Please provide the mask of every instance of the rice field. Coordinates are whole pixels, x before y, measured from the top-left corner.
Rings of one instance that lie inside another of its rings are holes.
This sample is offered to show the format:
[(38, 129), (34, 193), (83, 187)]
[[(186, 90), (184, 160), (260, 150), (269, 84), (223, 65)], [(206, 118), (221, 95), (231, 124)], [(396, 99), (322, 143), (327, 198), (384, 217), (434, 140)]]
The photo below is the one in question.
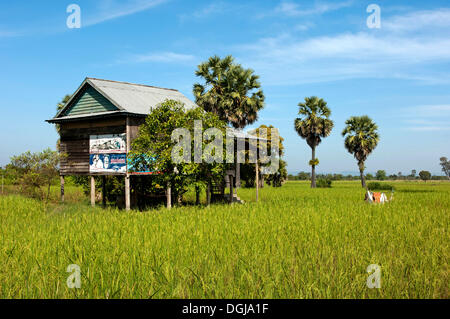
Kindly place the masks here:
[[(255, 203), (253, 189), (239, 189), (239, 196), (247, 202), (243, 205), (216, 204), (209, 207), (184, 206), (167, 211), (163, 208), (140, 212), (127, 212), (114, 209), (91, 208), (78, 189), (66, 189), (66, 197), (75, 199), (64, 204), (48, 204), (16, 195), (0, 196), (0, 298), (449, 298), (449, 246), (450, 182), (397, 182), (394, 202), (379, 206), (363, 203), (364, 192), (358, 182), (335, 182), (332, 189), (310, 189), (307, 182), (289, 182), (281, 188), (266, 187), (260, 190), (260, 201)], [(369, 275), (366, 270), (371, 263), (381, 266), (381, 288), (370, 289), (365, 285)], [(69, 274), (66, 270), (69, 264), (79, 265), (81, 272), (81, 289), (68, 289), (66, 282)]]

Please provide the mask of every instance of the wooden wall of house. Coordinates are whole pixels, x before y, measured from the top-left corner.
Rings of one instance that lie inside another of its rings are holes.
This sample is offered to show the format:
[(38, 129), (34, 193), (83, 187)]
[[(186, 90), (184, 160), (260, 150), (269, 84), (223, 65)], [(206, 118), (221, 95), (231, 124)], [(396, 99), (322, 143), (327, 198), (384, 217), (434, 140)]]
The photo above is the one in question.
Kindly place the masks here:
[(89, 153), (89, 139), (90, 135), (112, 134), (120, 134), (126, 132), (126, 119), (125, 117), (106, 120), (104, 119), (74, 122), (71, 122), (60, 124), (60, 152), (66, 154), (61, 161), (60, 175), (89, 175), (89, 162), (90, 158)]
[(130, 138), (132, 142), (136, 137), (137, 137), (139, 132), (139, 128), (145, 121), (145, 117), (130, 117), (129, 120), (129, 126)]
[[(60, 124), (60, 151), (66, 154), (61, 161), (61, 166), (60, 175), (90, 175), (89, 170), (89, 139), (90, 135), (117, 134), (126, 133), (126, 116), (120, 118), (104, 119), (83, 121), (71, 122)], [(140, 125), (144, 123), (145, 118), (135, 117), (130, 117), (129, 122), (129, 133), (132, 142), (137, 137)]]

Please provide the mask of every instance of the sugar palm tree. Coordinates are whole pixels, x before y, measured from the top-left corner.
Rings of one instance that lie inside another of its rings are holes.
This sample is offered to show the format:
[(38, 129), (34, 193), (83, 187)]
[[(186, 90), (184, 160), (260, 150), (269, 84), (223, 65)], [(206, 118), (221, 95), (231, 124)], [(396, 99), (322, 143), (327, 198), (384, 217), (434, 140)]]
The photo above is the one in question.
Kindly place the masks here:
[(231, 56), (228, 56), (223, 59), (217, 56), (209, 57), (209, 60), (199, 65), (195, 73), (195, 75), (204, 79), (205, 83), (204, 85), (198, 83), (194, 84), (193, 92), (196, 100), (197, 105), (201, 106), (205, 111), (214, 113), (222, 119), (226, 119), (226, 116), (223, 103), (222, 102), (224, 98), (225, 90), (225, 74), (231, 67), (233, 60)]
[(307, 144), (312, 148), (312, 158), (309, 164), (312, 166), (311, 182), (311, 188), (315, 188), (316, 184), (315, 167), (319, 164), (319, 160), (315, 156), (316, 147), (321, 143), (322, 139), (330, 135), (331, 132), (334, 125), (333, 121), (329, 119), (331, 112), (324, 100), (315, 96), (310, 97), (306, 97), (304, 103), (298, 103), (299, 109), (298, 115), (301, 116), (294, 121), (295, 129), (299, 135), (301, 137), (306, 140)]
[(217, 56), (213, 56), (206, 62), (199, 65), (195, 75), (204, 79), (204, 84), (195, 83), (193, 91), (197, 104), (207, 111), (218, 115), (220, 119), (237, 128), (241, 129), (257, 120), (257, 112), (264, 107), (264, 95), (260, 87), (259, 77), (250, 69), (245, 69), (239, 64), (235, 64), (232, 56), (228, 56), (223, 59)]
[(376, 147), (379, 141), (378, 126), (367, 116), (365, 115), (360, 117), (356, 116), (351, 117), (345, 122), (346, 126), (341, 134), (345, 137), (345, 146), (349, 153), (353, 154), (357, 161), (360, 173), (362, 188), (366, 187), (364, 172), (365, 167), (364, 164), (368, 156)]
[[(214, 113), (222, 120), (236, 128), (241, 129), (257, 120), (258, 111), (264, 107), (264, 102), (265, 98), (259, 81), (259, 77), (250, 69), (245, 69), (239, 64), (235, 64), (232, 56), (227, 56), (223, 59), (217, 56), (213, 56), (207, 61), (199, 65), (197, 71), (195, 72), (196, 76), (203, 78), (204, 84), (195, 83), (193, 91), (196, 101), (196, 103), (206, 111)], [(236, 162), (236, 175), (240, 177), (240, 164)], [(236, 187), (240, 186), (239, 177), (237, 177)]]

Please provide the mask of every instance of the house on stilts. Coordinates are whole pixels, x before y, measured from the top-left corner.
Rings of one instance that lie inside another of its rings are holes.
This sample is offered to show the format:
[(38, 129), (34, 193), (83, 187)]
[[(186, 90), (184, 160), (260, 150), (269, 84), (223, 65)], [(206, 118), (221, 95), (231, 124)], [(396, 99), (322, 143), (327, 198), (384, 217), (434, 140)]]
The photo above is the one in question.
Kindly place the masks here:
[[(129, 172), (127, 168), (127, 154), (130, 150), (132, 141), (138, 136), (139, 126), (143, 124), (151, 109), (166, 100), (175, 100), (183, 103), (186, 109), (194, 108), (198, 106), (177, 90), (144, 85), (91, 78), (86, 78), (74, 93), (64, 107), (54, 118), (47, 120), (47, 122), (59, 125), (60, 141), (59, 151), (65, 154), (60, 163), (61, 199), (64, 200), (64, 186), (65, 176), (81, 175), (90, 176), (91, 194), (91, 204), (95, 205), (96, 200), (95, 179), (102, 178), (103, 182), (102, 192), (103, 201), (105, 205), (105, 177), (113, 175), (124, 176), (125, 197), (124, 201), (127, 211), (132, 207), (132, 185), (130, 181), (135, 173)], [(227, 198), (230, 202), (240, 202), (236, 190), (240, 185), (239, 163), (235, 164), (233, 170), (226, 172), (225, 180), (230, 192)], [(256, 137), (240, 131), (234, 131), (234, 139), (256, 139)], [(224, 188), (214, 186), (211, 190), (213, 196), (225, 196)]]

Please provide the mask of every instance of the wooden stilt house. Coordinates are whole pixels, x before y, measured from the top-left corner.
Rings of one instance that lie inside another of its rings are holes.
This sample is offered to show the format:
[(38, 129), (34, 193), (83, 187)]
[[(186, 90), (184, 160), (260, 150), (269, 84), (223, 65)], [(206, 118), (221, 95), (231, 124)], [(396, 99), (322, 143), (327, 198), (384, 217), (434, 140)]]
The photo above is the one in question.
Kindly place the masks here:
[[(127, 170), (126, 155), (130, 149), (131, 143), (137, 136), (139, 127), (145, 120), (152, 108), (168, 99), (180, 101), (188, 109), (198, 106), (177, 90), (136, 84), (91, 78), (86, 78), (75, 92), (62, 110), (53, 118), (46, 121), (60, 126), (60, 152), (66, 153), (60, 164), (61, 186), (61, 197), (64, 201), (64, 177), (72, 175), (85, 175), (91, 177), (91, 204), (95, 205), (96, 198), (95, 177), (103, 176), (103, 185), (105, 176), (112, 175), (124, 176), (125, 182), (125, 206), (127, 210), (131, 207), (130, 175)], [(238, 168), (227, 173), (226, 179), (230, 188), (230, 193), (234, 195), (233, 188), (240, 185)], [(213, 195), (223, 194), (223, 190), (212, 188)], [(236, 134), (236, 138), (245, 138), (245, 133), (240, 132)], [(235, 195), (229, 197), (230, 202), (239, 198)], [(105, 196), (103, 187), (103, 201)]]

